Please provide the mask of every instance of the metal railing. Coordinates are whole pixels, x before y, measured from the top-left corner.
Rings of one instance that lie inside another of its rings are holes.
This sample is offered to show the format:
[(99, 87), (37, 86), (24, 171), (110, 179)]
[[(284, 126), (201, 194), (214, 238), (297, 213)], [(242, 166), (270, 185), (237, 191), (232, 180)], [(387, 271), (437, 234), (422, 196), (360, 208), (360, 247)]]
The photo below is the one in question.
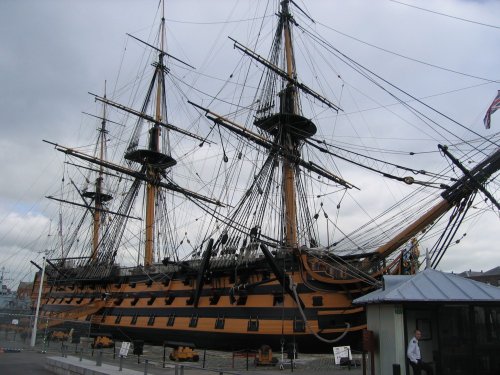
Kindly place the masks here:
[[(184, 375), (195, 371), (209, 374), (222, 375), (238, 375), (258, 368), (254, 358), (255, 350), (248, 350), (236, 352), (224, 352), (199, 350), (199, 362), (177, 362), (169, 356), (171, 348), (164, 346), (144, 346), (144, 351), (134, 355), (133, 344), (127, 356), (120, 355), (121, 342), (115, 342), (112, 347), (104, 348), (93, 347), (95, 336), (91, 330), (90, 322), (79, 321), (81, 328), (80, 333), (85, 332), (84, 335), (69, 337), (46, 324), (43, 317), (39, 323), (39, 332), (34, 348), (30, 347), (30, 336), (26, 329), (30, 327), (33, 316), (28, 315), (18, 316), (9, 316), (7, 320), (0, 314), (0, 319), (4, 318), (0, 323), (0, 347), (10, 349), (33, 350), (65, 358), (69, 356), (74, 357), (74, 362), (85, 362), (94, 366), (111, 365), (121, 369), (133, 369), (148, 374), (165, 374), (165, 367), (175, 371), (175, 375)], [(299, 360), (287, 358), (287, 353), (276, 352), (272, 355), (279, 360), (275, 363), (276, 371), (280, 368), (290, 372), (305, 363)], [(334, 356), (326, 354), (315, 360), (315, 366), (321, 366), (326, 372), (335, 369)], [(16, 324), (12, 324), (12, 320), (17, 320)]]

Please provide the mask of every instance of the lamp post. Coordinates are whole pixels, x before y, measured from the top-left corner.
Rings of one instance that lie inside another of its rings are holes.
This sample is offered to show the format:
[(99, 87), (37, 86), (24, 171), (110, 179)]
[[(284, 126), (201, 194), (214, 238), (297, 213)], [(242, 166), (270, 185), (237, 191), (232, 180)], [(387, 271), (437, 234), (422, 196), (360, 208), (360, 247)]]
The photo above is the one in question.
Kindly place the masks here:
[(36, 342), (37, 328), (39, 312), (40, 307), (41, 297), (43, 286), (44, 277), (45, 271), (46, 259), (44, 255), (43, 259), (42, 270), (39, 287), (37, 302), (35, 316), (32, 333), (31, 338), (30, 347), (34, 347)]

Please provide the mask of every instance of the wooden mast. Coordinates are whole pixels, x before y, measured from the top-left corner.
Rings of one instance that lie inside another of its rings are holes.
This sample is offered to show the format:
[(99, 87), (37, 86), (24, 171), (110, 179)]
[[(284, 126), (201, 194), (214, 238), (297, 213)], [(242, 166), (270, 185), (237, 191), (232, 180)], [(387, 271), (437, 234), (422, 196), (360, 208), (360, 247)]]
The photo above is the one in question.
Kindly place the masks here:
[[(100, 230), (101, 212), (103, 208), (102, 200), (100, 199), (102, 192), (103, 171), (104, 167), (100, 164), (98, 177), (96, 180), (96, 193), (94, 201), (95, 208), (93, 218), (93, 242), (91, 258), (93, 260), (97, 259), (97, 254), (100, 237)], [(103, 106), (103, 114), (101, 124), (100, 135), (99, 154), (99, 158), (101, 161), (104, 160), (105, 145), (106, 139), (106, 103)], [(104, 98), (106, 98), (106, 83), (105, 81), (104, 92)]]
[[(145, 235), (146, 239), (145, 243), (144, 266), (150, 266), (153, 262), (153, 257), (155, 241), (154, 242), (155, 222), (155, 205), (157, 200), (158, 190), (158, 186), (147, 182), (146, 191), (146, 222)], [(155, 110), (155, 121), (162, 122), (162, 114), (161, 110), (162, 104), (162, 98), (164, 97), (163, 86), (163, 62), (164, 54), (160, 51), (159, 60), (156, 69), (157, 84)], [(150, 131), (149, 150), (159, 154), (160, 150), (161, 128), (156, 122)], [(160, 50), (163, 51), (164, 47), (164, 24), (165, 20), (164, 15), (164, 3), (162, 3), (162, 18), (160, 26)], [(148, 165), (147, 175), (154, 180), (161, 180), (160, 172), (158, 169)]]
[[(283, 158), (283, 179), (284, 201), (285, 237), (285, 243), (288, 248), (295, 248), (298, 246), (297, 233), (297, 212), (295, 182), (295, 174), (294, 167), (288, 158)], [(289, 78), (295, 78), (295, 70), (290, 26), (289, 0), (282, 1), (282, 10), (281, 17), (283, 17), (284, 27), (284, 33), (286, 70)], [(298, 154), (297, 147), (290, 132), (284, 131), (281, 136), (284, 148), (292, 154)], [(293, 115), (297, 113), (296, 102), (294, 86), (288, 83), (285, 92), (285, 100), (289, 105)]]
[[(104, 101), (103, 109), (103, 113), (102, 117), (98, 117), (101, 119), (101, 128), (99, 129), (98, 144), (98, 150), (96, 150), (95, 158), (99, 163), (99, 168), (93, 191), (86, 191), (81, 195), (85, 198), (89, 198), (93, 203), (93, 209), (92, 216), (93, 220), (92, 237), (92, 249), (90, 257), (92, 261), (98, 259), (98, 248), (101, 240), (100, 238), (101, 230), (102, 212), (110, 212), (104, 209), (105, 203), (113, 199), (112, 195), (106, 194), (103, 190), (103, 178), (106, 159), (106, 136), (107, 132), (106, 127), (106, 104)], [(106, 83), (105, 81), (104, 94), (104, 98), (106, 98)], [(89, 208), (89, 205), (85, 204), (85, 207)]]

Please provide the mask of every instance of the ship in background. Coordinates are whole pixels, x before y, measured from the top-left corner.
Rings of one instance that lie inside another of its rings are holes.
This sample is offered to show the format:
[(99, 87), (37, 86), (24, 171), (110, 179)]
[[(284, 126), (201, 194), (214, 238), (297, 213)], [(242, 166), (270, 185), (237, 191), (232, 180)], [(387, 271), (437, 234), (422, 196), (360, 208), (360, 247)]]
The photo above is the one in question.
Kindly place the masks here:
[(7, 331), (15, 331), (26, 332), (26, 327), (30, 322), (30, 316), (32, 312), (31, 307), (32, 305), (31, 294), (33, 286), (32, 283), (24, 282), (20, 282), (16, 291), (11, 290), (5, 282), (7, 280), (5, 277), (6, 272), (3, 266), (0, 271), (0, 329)]
[[(332, 345), (349, 344), (359, 349), (361, 333), (366, 326), (364, 308), (352, 305), (352, 300), (378, 287), (382, 275), (417, 273), (422, 261), (418, 243), (430, 239), (435, 245), (430, 249), (427, 264), (436, 268), (476, 199), (487, 198), (494, 210), (499, 205), (488, 189), (500, 167), (499, 138), (483, 139), (463, 149), (441, 146), (435, 156), (450, 161), (447, 170), (428, 171), (428, 164), (407, 166), (373, 157), (370, 148), (352, 148), (334, 139), (335, 117), (351, 110), (327, 97), (341, 97), (341, 93), (326, 87), (341, 75), (316, 71), (315, 59), (323, 69), (334, 58), (400, 102), (422, 121), (433, 122), (425, 111), (437, 114), (417, 101), (415, 107), (399, 98), (400, 91), (348, 57), (296, 19), (311, 20), (311, 16), (292, 1), (276, 1), (274, 31), (258, 32), (250, 45), (230, 38), (241, 58), (215, 96), (201, 99), (203, 93), (193, 91), (182, 79), (193, 71), (192, 65), (166, 52), (165, 17), (161, 17), (158, 32), (152, 42), (129, 36), (138, 45), (144, 47), (147, 62), (124, 88), (115, 97), (93, 94), (102, 105), (98, 135), (91, 147), (63, 146), (53, 141), (46, 141), (65, 155), (64, 190), (49, 197), (64, 206), (65, 222), (72, 223), (48, 254), (39, 316), (49, 327), (71, 326), (76, 332), (105, 333), (122, 340), (142, 340), (155, 345), (166, 341), (190, 343), (202, 348), (233, 350), (269, 345), (275, 350), (292, 346), (303, 352), (331, 352)], [(406, 194), (377, 211), (368, 222), (357, 222), (348, 232), (343, 229), (355, 210), (369, 209), (357, 206), (356, 197), (368, 183), (386, 189), (384, 179), (403, 188)], [(342, 176), (341, 165), (356, 165), (358, 182)], [(466, 170), (461, 161), (471, 155), (482, 160)], [(42, 271), (35, 276), (32, 298), (35, 304)], [(300, 33), (301, 50), (294, 41)], [(303, 74), (301, 68), (308, 68), (312, 74)], [(302, 78), (314, 78), (311, 85)], [(458, 177), (453, 168), (463, 171)], [(340, 220), (346, 210), (345, 222)]]
[(11, 290), (6, 282), (6, 272), (5, 267), (2, 267), (0, 271), (0, 313), (4, 314), (7, 312), (18, 311), (18, 310), (22, 311), (26, 313), (30, 310), (31, 302), (31, 291), (33, 286), (32, 283), (26, 282), (20, 282), (16, 291)]
[(0, 310), (2, 310), (11, 306), (15, 303), (16, 297), (16, 293), (14, 292), (4, 283), (5, 267), (2, 267), (0, 271)]

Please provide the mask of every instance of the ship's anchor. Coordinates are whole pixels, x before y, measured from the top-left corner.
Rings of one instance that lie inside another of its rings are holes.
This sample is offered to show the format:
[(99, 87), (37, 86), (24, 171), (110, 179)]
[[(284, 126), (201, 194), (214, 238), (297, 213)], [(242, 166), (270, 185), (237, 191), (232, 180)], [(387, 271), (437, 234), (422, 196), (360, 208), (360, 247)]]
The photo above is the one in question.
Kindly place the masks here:
[(316, 332), (314, 332), (307, 319), (304, 312), (302, 307), (296, 290), (297, 286), (292, 280), (291, 275), (289, 275), (289, 281), (290, 287), (295, 297), (296, 302), (301, 315), (310, 332), (318, 339), (324, 342), (329, 344), (337, 342), (344, 338), (348, 332), (350, 328), (350, 323), (346, 322), (346, 328), (344, 332), (336, 338), (329, 340), (322, 337)]

